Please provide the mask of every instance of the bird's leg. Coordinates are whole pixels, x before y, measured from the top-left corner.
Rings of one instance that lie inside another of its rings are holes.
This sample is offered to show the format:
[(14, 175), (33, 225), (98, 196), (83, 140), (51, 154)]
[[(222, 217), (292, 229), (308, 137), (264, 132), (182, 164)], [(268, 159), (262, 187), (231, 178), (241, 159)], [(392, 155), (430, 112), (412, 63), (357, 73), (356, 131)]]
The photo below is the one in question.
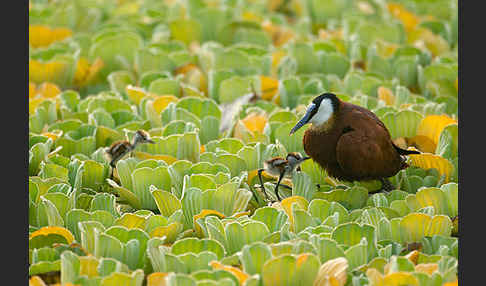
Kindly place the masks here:
[(111, 168), (111, 172), (110, 179), (112, 180), (114, 179), (114, 175), (115, 163), (113, 159), (110, 163)]
[(267, 193), (266, 192), (263, 182), (261, 174), (264, 170), (265, 169), (259, 169), (258, 172), (258, 176), (260, 181), (260, 185), (263, 192), (267, 201), (270, 201), (270, 199)]
[(281, 199), (278, 193), (278, 188), (282, 179), (283, 179), (285, 172), (281, 172), (281, 173), (278, 180), (277, 184), (275, 188), (275, 192), (278, 200), (281, 201)]
[(289, 186), (282, 183), (281, 185), (280, 183), (280, 187), (283, 187), (289, 190), (291, 190), (293, 189)]

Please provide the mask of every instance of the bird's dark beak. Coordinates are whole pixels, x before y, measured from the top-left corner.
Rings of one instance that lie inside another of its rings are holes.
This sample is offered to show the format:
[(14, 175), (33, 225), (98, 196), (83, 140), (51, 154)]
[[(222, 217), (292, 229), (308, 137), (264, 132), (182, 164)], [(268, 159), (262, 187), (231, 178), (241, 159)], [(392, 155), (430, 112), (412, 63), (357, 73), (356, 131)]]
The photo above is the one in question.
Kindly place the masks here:
[(291, 130), (289, 135), (291, 135), (294, 133), (304, 125), (308, 123), (312, 116), (315, 114), (317, 106), (315, 104), (311, 104), (307, 109), (305, 114), (301, 119)]
[(149, 139), (147, 139), (146, 142), (148, 143), (155, 144), (155, 142), (153, 140)]
[(304, 161), (312, 158), (310, 157), (305, 157), (301, 160)]

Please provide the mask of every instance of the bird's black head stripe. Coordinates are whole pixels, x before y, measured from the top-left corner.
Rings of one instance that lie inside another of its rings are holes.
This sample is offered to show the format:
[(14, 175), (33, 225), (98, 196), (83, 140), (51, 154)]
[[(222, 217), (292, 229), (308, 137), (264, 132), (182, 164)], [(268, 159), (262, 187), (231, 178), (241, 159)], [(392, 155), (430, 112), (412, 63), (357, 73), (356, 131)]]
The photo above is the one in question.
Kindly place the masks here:
[[(319, 97), (314, 98), (312, 102), (318, 107), (320, 106), (322, 100), (326, 99), (330, 99), (331, 103), (333, 106), (333, 110), (336, 112), (339, 108), (339, 100), (335, 94), (331, 93), (324, 93), (318, 96)], [(315, 112), (314, 113), (317, 112), (317, 108)], [(313, 115), (315, 114), (311, 114)]]

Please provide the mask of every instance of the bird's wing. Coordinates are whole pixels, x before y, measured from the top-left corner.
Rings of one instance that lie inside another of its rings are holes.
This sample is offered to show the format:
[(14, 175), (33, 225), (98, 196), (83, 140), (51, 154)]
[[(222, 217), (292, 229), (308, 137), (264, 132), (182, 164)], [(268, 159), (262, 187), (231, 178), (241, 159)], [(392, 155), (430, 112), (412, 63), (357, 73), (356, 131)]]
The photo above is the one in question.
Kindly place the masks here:
[(388, 132), (382, 123), (372, 118), (368, 114), (358, 111), (353, 111), (350, 115), (349, 125), (344, 128), (346, 132), (342, 134), (337, 143), (336, 148), (336, 156), (338, 163), (345, 173), (353, 174), (353, 177), (364, 178), (386, 176), (395, 165), (400, 163), (395, 162), (399, 157), (394, 149)]
[(275, 166), (282, 166), (287, 164), (288, 162), (287, 160), (283, 159), (278, 159), (274, 161), (273, 164)]
[(344, 173), (353, 175), (353, 177), (362, 178), (366, 178), (373, 174), (378, 173), (378, 165), (380, 165), (383, 160), (382, 152), (381, 152), (379, 144), (371, 140), (358, 131), (353, 131), (343, 134), (338, 141), (336, 148), (336, 157), (339, 164)]
[(125, 146), (122, 144), (118, 144), (114, 146), (112, 146), (114, 147), (110, 149), (110, 153), (113, 155), (117, 154), (122, 150), (124, 150), (126, 146)]

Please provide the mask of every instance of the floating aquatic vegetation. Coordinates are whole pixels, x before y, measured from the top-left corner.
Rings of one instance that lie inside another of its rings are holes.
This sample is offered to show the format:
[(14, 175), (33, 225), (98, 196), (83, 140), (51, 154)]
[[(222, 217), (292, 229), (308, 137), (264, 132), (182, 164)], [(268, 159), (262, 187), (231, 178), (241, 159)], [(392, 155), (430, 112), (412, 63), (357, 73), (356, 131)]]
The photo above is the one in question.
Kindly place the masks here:
[[(458, 233), (458, 6), (450, 1), (394, 1), (390, 2), (321, 0), (295, 1), (109, 1), (33, 1), (29, 6), (29, 214), (29, 285), (46, 285), (52, 276), (59, 285), (259, 285), (457, 285)], [(314, 96), (323, 92), (333, 92), (341, 99), (370, 109), (385, 123), (396, 146), (423, 152), (406, 158), (410, 167), (389, 178), (396, 189), (388, 193), (372, 194), (380, 188), (379, 182), (342, 182), (331, 177), (310, 159), (280, 184), (281, 202), (266, 202), (263, 187), (272, 199), (277, 178), (264, 174), (264, 186), (259, 186), (258, 171), (269, 157), (284, 157), (290, 152), (306, 153), (302, 144), (304, 128), (289, 137), (289, 132)], [(132, 141), (137, 130), (145, 130), (155, 143), (141, 145), (118, 161), (112, 175), (105, 149), (118, 140)]]

